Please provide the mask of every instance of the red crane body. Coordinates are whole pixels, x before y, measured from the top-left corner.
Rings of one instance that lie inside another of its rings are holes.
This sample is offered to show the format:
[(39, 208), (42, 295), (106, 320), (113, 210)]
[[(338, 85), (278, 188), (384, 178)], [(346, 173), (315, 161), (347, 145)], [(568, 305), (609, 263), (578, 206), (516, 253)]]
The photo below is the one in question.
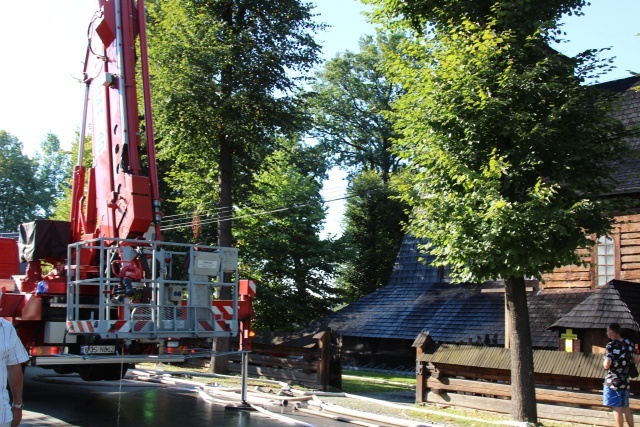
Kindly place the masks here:
[[(73, 201), (72, 211), (78, 220), (71, 241), (82, 240), (81, 230), (90, 237), (141, 238), (148, 230), (150, 224), (154, 223), (156, 240), (160, 240), (159, 215), (160, 201), (155, 156), (146, 47), (146, 39), (143, 2), (139, 0), (137, 8), (133, 1), (99, 0), (98, 4), (103, 14), (95, 16), (90, 25), (89, 46), (85, 60), (84, 78), (87, 85), (86, 107), (92, 118), (92, 143), (94, 163), (88, 189), (94, 192), (87, 199), (99, 201), (96, 206), (86, 210), (83, 218), (81, 194), (77, 194)], [(148, 176), (143, 175), (140, 157), (142, 147), (137, 96), (136, 71), (136, 41), (139, 35), (141, 40), (142, 84), (145, 109), (146, 150), (149, 156)], [(76, 171), (79, 180), (84, 179), (80, 158)]]
[[(14, 258), (18, 246), (21, 259), (27, 263), (25, 274), (20, 276), (16, 262), (0, 263), (0, 282), (4, 295), (0, 304), (0, 315), (12, 321), (32, 357), (31, 364), (53, 368), (60, 372), (78, 371), (85, 380), (116, 379), (123, 375), (122, 367), (156, 353), (155, 360), (176, 360), (193, 354), (212, 355), (207, 346), (214, 337), (236, 336), (241, 331), (241, 348), (250, 349), (250, 325), (255, 284), (251, 281), (238, 281), (237, 249), (161, 241), (160, 227), (161, 215), (154, 142), (144, 6), (144, 0), (97, 0), (98, 9), (88, 28), (88, 46), (84, 64), (85, 104), (77, 164), (73, 169), (70, 221), (39, 220), (21, 225), (19, 243), (2, 238), (3, 256)], [(87, 130), (92, 132), (92, 167), (83, 166)], [(232, 300), (216, 299), (223, 288), (231, 288)], [(142, 90), (143, 110), (138, 107), (138, 90)], [(52, 265), (50, 271), (43, 275), (43, 263)], [(140, 125), (140, 117), (144, 117), (144, 133)]]

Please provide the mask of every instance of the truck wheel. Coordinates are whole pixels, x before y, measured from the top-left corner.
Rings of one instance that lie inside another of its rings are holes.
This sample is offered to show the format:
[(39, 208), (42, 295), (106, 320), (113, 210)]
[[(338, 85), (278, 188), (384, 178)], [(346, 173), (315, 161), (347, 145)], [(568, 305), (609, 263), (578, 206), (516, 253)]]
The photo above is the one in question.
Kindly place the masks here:
[(53, 368), (54, 372), (61, 375), (70, 374), (77, 372), (77, 370), (76, 365), (58, 365)]
[(128, 369), (128, 364), (120, 365), (122, 364), (88, 364), (84, 365), (77, 365), (78, 372), (81, 378), (85, 381), (100, 381), (104, 380), (108, 381), (119, 380), (125, 375)]
[(99, 381), (103, 379), (105, 370), (105, 365), (85, 364), (77, 365), (77, 369), (80, 376), (84, 381)]
[(129, 364), (110, 364), (108, 365), (104, 365), (106, 369), (106, 375), (105, 380), (119, 380), (124, 377), (129, 367)]

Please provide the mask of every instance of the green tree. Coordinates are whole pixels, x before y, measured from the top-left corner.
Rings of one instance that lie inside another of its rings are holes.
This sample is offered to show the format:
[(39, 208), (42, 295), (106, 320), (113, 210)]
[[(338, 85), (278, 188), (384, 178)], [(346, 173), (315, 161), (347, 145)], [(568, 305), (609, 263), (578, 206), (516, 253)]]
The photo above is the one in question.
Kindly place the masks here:
[[(178, 190), (173, 194), (183, 200), (183, 208), (192, 211), (199, 206), (214, 206), (227, 216), (232, 210), (233, 192), (244, 190), (253, 170), (257, 169), (262, 159), (273, 150), (274, 136), (298, 131), (302, 121), (298, 91), (300, 79), (291, 76), (302, 75), (318, 62), (319, 47), (313, 39), (313, 33), (321, 27), (314, 23), (310, 5), (297, 0), (286, 0), (275, 2), (227, 0), (190, 1), (176, 0), (152, 0), (148, 5), (150, 71), (154, 90), (154, 113), (156, 118), (159, 156), (169, 171), (166, 177)], [(221, 246), (233, 246), (232, 222), (221, 215), (217, 228), (217, 243)], [(227, 372), (226, 359), (216, 358), (212, 368), (217, 372)], [(228, 350), (228, 339), (218, 339), (213, 347), (220, 352)]]
[(377, 6), (377, 17), (415, 32), (415, 39), (403, 47), (404, 56), (395, 56), (388, 67), (408, 93), (395, 105), (398, 124), (404, 134), (394, 150), (408, 163), (401, 188), (405, 200), (413, 207), (410, 233), (431, 239), (430, 249), (440, 265), (449, 265), (458, 281), (504, 278), (511, 353), (512, 418), (536, 423), (535, 385), (524, 276), (536, 276), (560, 266), (579, 262), (575, 249), (592, 245), (587, 235), (607, 233), (612, 221), (606, 215), (610, 202), (598, 197), (612, 189), (611, 163), (604, 160), (620, 158), (626, 146), (620, 139), (622, 125), (611, 118), (611, 99), (602, 97), (596, 88), (583, 86), (585, 77), (602, 66), (590, 51), (571, 59), (558, 54), (548, 47), (559, 35), (558, 21), (565, 12), (579, 13), (584, 1), (441, 0), (427, 1), (366, 0)]
[[(149, 31), (151, 72), (154, 85), (154, 113), (157, 123), (159, 155), (162, 160), (170, 162), (167, 178), (178, 190), (177, 196), (188, 211), (205, 201), (228, 213), (232, 205), (232, 190), (237, 192), (234, 181), (258, 166), (262, 158), (273, 150), (274, 135), (297, 131), (301, 127), (300, 100), (296, 94), (300, 79), (290, 75), (307, 72), (318, 60), (319, 47), (311, 36), (319, 27), (312, 19), (309, 5), (296, 0), (289, 0), (275, 3), (228, 1), (171, 1), (150, 1), (149, 14)], [(231, 221), (221, 221), (218, 226), (218, 245), (232, 246)]]
[(381, 173), (371, 170), (365, 170), (351, 180), (347, 194), (347, 202), (344, 221), (346, 225), (341, 243), (345, 248), (344, 256), (347, 261), (340, 267), (338, 282), (348, 302), (356, 300), (388, 284), (404, 233), (403, 226), (406, 217), (403, 213), (406, 206), (398, 197), (398, 193), (382, 180)]
[(238, 218), (237, 234), (243, 275), (257, 279), (260, 285), (255, 304), (256, 317), (255, 327), (272, 330), (294, 330), (328, 313), (337, 301), (332, 282), (334, 275), (336, 254), (331, 240), (320, 240), (319, 236), (325, 216), (320, 190), (326, 166), (323, 156), (317, 155), (317, 149), (301, 147), (297, 144), (289, 143), (266, 159), (255, 177), (255, 186), (247, 201), (248, 206), (240, 206), (235, 214)]
[(335, 164), (348, 171), (350, 184), (344, 222), (343, 246), (345, 250), (344, 261), (338, 280), (345, 295), (349, 301), (355, 300), (387, 284), (393, 267), (394, 260), (403, 238), (402, 224), (406, 219), (406, 205), (393, 198), (394, 193), (389, 184), (390, 175), (400, 169), (400, 161), (397, 155), (390, 150), (392, 140), (399, 137), (388, 114), (403, 90), (399, 84), (388, 79), (384, 71), (384, 52), (395, 51), (403, 37), (400, 33), (387, 34), (379, 32), (376, 37), (366, 36), (360, 40), (360, 52), (354, 53), (349, 51), (339, 54), (327, 63), (317, 75), (313, 85), (312, 112), (315, 121), (312, 134), (323, 148), (334, 157)]
[(60, 146), (60, 142), (56, 134), (48, 133), (45, 139), (40, 146), (40, 150), (35, 157), (38, 164), (36, 176), (40, 187), (40, 204), (44, 212), (45, 217), (49, 218), (55, 215), (57, 202), (64, 194), (70, 190), (69, 178), (72, 172), (70, 153), (62, 150)]
[(20, 223), (43, 217), (44, 213), (39, 204), (40, 184), (36, 178), (37, 163), (22, 153), (22, 143), (14, 136), (3, 130), (0, 130), (0, 230), (7, 231), (17, 231)]
[(389, 175), (399, 169), (399, 159), (390, 149), (392, 140), (398, 136), (393, 124), (385, 114), (391, 111), (391, 105), (402, 92), (401, 86), (388, 79), (383, 69), (385, 51), (393, 51), (403, 37), (399, 34), (387, 35), (379, 31), (376, 37), (366, 36), (359, 40), (360, 52), (356, 53), (347, 51), (338, 55), (324, 65), (324, 69), (317, 74), (313, 87), (314, 97), (312, 102), (314, 121), (313, 135), (336, 159), (336, 163), (356, 174), (363, 170), (377, 171), (386, 183), (389, 179)]

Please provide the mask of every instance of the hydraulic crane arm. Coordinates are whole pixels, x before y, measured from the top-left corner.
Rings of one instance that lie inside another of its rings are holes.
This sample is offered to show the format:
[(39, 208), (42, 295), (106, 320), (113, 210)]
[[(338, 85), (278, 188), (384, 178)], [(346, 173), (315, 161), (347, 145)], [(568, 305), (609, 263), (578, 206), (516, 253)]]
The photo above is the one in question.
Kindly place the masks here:
[[(156, 240), (160, 240), (160, 204), (154, 142), (147, 54), (144, 6), (143, 0), (98, 0), (100, 11), (95, 15), (88, 29), (88, 46), (84, 71), (84, 77), (87, 88), (80, 154), (74, 175), (74, 184), (72, 206), (72, 241), (80, 241), (98, 237), (129, 238), (140, 238), (149, 230), (149, 226), (154, 222)], [(141, 161), (142, 144), (139, 117), (136, 80), (136, 60), (141, 59), (145, 125), (145, 145), (148, 161), (148, 171), (144, 170)], [(82, 162), (84, 135), (89, 120), (91, 124), (93, 156), (93, 165), (85, 186), (85, 173)], [(139, 37), (140, 52), (136, 52), (136, 41)]]

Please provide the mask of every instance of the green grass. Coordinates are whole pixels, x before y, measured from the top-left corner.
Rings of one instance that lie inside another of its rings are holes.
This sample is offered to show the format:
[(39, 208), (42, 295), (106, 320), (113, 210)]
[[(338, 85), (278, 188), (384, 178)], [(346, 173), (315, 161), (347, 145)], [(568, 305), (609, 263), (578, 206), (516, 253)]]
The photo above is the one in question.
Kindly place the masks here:
[(342, 391), (349, 393), (373, 393), (403, 391), (409, 391), (414, 389), (416, 384), (416, 377), (401, 376), (391, 375), (374, 372), (368, 372), (345, 370), (342, 373)]

